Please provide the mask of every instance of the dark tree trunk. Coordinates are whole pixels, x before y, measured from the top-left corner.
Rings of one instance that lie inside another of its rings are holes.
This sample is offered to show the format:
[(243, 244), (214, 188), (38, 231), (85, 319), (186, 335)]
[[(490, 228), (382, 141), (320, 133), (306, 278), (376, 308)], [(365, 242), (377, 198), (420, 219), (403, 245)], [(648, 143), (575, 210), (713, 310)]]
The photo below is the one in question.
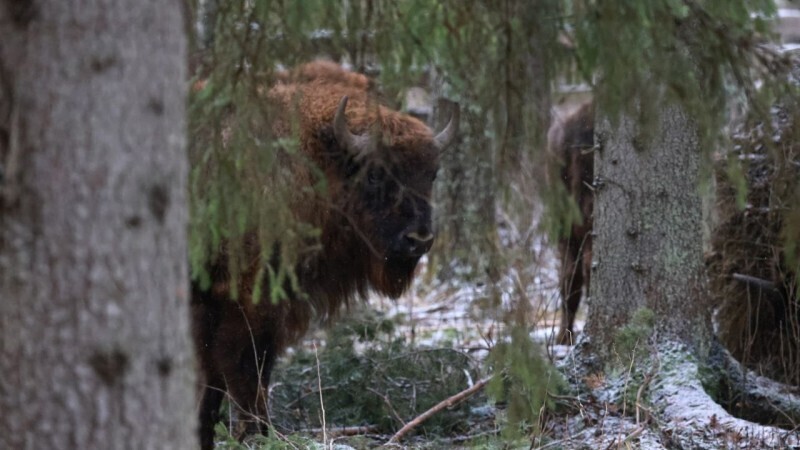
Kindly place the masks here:
[(194, 366), (189, 334), (186, 232), (185, 69), (186, 49), (181, 3), (149, 0), (114, 0), (75, 2), (48, 0), (29, 2), (2, 0), (0, 8), (0, 156), (0, 314), (0, 449), (49, 448), (195, 448), (196, 444)]

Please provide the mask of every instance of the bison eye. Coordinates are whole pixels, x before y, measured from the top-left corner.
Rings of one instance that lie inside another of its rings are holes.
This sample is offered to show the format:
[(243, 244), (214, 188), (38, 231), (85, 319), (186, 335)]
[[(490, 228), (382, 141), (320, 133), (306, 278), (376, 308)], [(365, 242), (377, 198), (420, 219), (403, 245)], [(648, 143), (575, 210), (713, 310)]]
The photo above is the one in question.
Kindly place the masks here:
[(371, 186), (375, 186), (381, 183), (382, 179), (382, 170), (375, 168), (373, 168), (367, 171), (367, 183)]

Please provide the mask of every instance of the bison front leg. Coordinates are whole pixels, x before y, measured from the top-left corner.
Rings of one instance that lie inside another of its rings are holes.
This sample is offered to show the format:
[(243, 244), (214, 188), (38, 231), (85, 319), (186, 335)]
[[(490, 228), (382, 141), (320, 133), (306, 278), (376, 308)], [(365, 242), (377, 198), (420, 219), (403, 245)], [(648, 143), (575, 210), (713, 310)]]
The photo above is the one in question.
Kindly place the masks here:
[(558, 334), (556, 339), (556, 343), (562, 345), (570, 345), (574, 343), (574, 330), (573, 330), (575, 318), (581, 299), (584, 282), (584, 273), (582, 261), (582, 251), (581, 246), (582, 242), (573, 240), (569, 242), (561, 252), (562, 258), (562, 268), (560, 276), (561, 312), (561, 322)]
[(214, 447), (214, 439), (215, 435), (214, 428), (219, 419), (219, 410), (225, 394), (223, 386), (215, 384), (209, 383), (203, 388), (199, 414), (200, 440), (200, 448), (203, 450), (212, 450)]
[(224, 368), (228, 394), (230, 394), (232, 401), (241, 412), (240, 419), (245, 425), (238, 438), (242, 439), (251, 434), (265, 432), (268, 421), (268, 390), (271, 373), (277, 356), (268, 339), (257, 339), (253, 338), (239, 355), (237, 364)]

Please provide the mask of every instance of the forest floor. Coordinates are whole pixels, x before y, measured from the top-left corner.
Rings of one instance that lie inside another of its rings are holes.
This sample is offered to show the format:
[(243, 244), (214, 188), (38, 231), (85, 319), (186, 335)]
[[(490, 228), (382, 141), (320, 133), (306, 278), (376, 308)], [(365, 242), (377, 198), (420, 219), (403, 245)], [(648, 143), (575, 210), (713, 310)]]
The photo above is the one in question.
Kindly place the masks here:
[[(318, 329), (287, 354), (275, 372), (270, 391), (272, 433), (267, 437), (255, 436), (242, 444), (231, 438), (217, 448), (265, 450), (319, 448), (344, 450), (380, 448), (425, 449), (453, 448), (462, 449), (604, 449), (637, 448), (648, 449), (797, 448), (800, 432), (761, 427), (732, 417), (709, 397), (699, 382), (697, 363), (685, 359), (680, 349), (643, 349), (657, 354), (655, 367), (637, 370), (632, 366), (628, 373), (595, 376), (581, 369), (585, 362), (573, 347), (552, 345), (559, 318), (558, 259), (543, 237), (525, 240), (530, 244), (521, 263), (511, 265), (495, 284), (477, 277), (469, 281), (440, 281), (428, 271), (423, 259), (415, 286), (397, 301), (376, 297), (342, 316), (332, 327)], [(491, 351), (507, 340), (507, 327), (519, 312), (518, 305), (524, 303), (528, 336), (540, 346), (541, 353), (565, 376), (567, 387), (546, 394), (549, 407), (523, 428), (508, 426), (511, 404), (488, 390), (487, 382), (493, 375)], [(796, 398), (798, 391), (785, 394), (770, 387), (772, 397)], [(584, 324), (582, 307), (575, 327), (579, 333)]]

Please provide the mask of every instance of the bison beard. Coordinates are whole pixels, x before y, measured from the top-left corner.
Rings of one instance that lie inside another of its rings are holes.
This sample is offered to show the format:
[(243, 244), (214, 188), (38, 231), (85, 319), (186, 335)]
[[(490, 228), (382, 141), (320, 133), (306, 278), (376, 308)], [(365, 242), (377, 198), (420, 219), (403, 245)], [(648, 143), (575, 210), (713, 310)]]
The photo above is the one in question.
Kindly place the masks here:
[[(292, 125), (299, 124), (300, 152), (327, 176), (328, 192), (289, 200), (295, 214), (321, 231), (320, 250), (300, 261), (295, 268), (300, 292), (285, 287), (290, 299), (274, 303), (267, 299), (251, 298), (263, 259), (255, 231), (245, 236), (245, 261), (252, 261), (236, 279), (239, 301), (231, 299), (231, 278), (225, 246), (206, 269), (212, 281), (210, 289), (202, 289), (195, 280), (192, 287), (192, 326), (200, 368), (201, 403), (199, 413), (201, 449), (212, 449), (219, 408), (226, 393), (237, 407), (256, 420), (248, 431), (259, 431), (267, 416), (267, 387), (276, 358), (289, 346), (303, 336), (313, 318), (329, 318), (354, 300), (363, 299), (370, 290), (395, 298), (409, 287), (419, 258), (430, 249), (432, 243), (430, 195), (440, 153), (453, 140), (458, 126), (458, 108), (454, 109), (450, 124), (436, 137), (421, 121), (380, 105), (368, 95), (369, 79), (328, 62), (313, 62), (278, 77), (278, 82), (268, 91), (267, 100), (283, 114), (271, 127), (279, 137), (289, 136)], [(312, 179), (303, 168), (292, 166), (297, 192), (308, 192)], [(270, 264), (278, 265), (280, 244), (276, 244)], [(264, 275), (262, 292), (269, 292), (268, 278)], [(375, 128), (381, 132), (377, 140), (374, 135)]]
[(556, 342), (564, 345), (573, 343), (573, 328), (576, 313), (580, 304), (583, 286), (589, 286), (591, 272), (592, 224), (593, 196), (591, 187), (593, 180), (593, 172), (594, 120), (593, 102), (587, 102), (563, 120), (554, 123), (548, 133), (548, 145), (550, 154), (555, 156), (560, 162), (560, 179), (564, 184), (568, 194), (576, 201), (582, 217), (582, 222), (573, 224), (566, 236), (560, 239), (558, 247), (561, 264), (559, 275), (559, 285), (561, 297), (561, 323)]
[(391, 258), (386, 261), (385, 266), (374, 266), (380, 269), (382, 273), (378, 275), (382, 281), (378, 290), (391, 298), (397, 298), (405, 291), (410, 284), (419, 258)]

